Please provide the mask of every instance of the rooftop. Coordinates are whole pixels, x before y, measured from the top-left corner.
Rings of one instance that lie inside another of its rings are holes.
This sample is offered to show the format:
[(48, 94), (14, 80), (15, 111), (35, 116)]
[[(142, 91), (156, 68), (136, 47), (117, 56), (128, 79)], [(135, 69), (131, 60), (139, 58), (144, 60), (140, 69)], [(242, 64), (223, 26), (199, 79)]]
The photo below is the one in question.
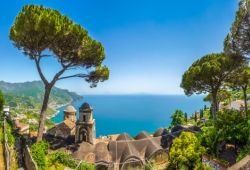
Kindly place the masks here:
[(67, 106), (67, 108), (63, 111), (66, 112), (71, 113), (75, 113), (77, 110), (71, 105)]
[(89, 104), (85, 102), (86, 103), (83, 103), (79, 109), (81, 111), (92, 111), (92, 109)]

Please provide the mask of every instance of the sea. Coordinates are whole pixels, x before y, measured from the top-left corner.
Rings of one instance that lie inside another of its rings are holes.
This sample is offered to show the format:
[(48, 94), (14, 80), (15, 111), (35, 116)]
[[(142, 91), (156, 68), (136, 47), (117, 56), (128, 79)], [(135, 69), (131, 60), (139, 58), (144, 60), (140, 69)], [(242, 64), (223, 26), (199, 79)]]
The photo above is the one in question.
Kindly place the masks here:
[[(95, 119), (96, 123), (96, 132), (97, 136), (103, 136), (111, 134), (116, 134), (127, 133), (133, 136), (137, 135), (139, 132), (144, 131), (151, 133), (162, 127), (168, 127), (171, 122), (171, 115), (176, 109), (180, 109), (185, 112), (190, 116), (196, 111), (198, 111), (206, 106), (209, 106), (209, 103), (203, 101), (204, 95), (197, 95), (189, 97), (182, 95), (86, 95), (81, 99), (72, 103), (73, 106), (78, 110), (81, 105), (85, 102), (89, 103), (93, 109), (93, 115)], [(54, 117), (51, 118), (52, 122), (59, 123), (63, 121), (63, 111), (66, 106), (64, 106), (58, 109), (59, 113)], [(77, 111), (77, 117), (80, 115)]]

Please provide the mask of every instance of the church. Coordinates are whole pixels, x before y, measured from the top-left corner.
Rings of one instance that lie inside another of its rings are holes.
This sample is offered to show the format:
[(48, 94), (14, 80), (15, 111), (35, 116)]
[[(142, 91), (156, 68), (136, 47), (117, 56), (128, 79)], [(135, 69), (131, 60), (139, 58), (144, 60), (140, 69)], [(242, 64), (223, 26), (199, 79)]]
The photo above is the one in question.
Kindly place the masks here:
[(93, 110), (88, 103), (83, 103), (79, 110), (79, 119), (76, 121), (76, 109), (72, 106), (68, 106), (64, 111), (64, 121), (61, 123), (48, 130), (46, 135), (52, 149), (63, 149), (71, 153), (72, 157), (78, 160), (86, 161), (95, 165), (97, 169), (106, 170), (116, 170), (141, 169), (145, 164), (152, 163), (157, 169), (161, 169), (167, 166), (169, 162), (169, 158), (168, 151), (173, 139), (183, 131), (190, 131), (196, 133), (200, 131), (192, 127), (187, 128), (183, 127), (176, 127), (171, 133), (162, 128), (158, 129), (154, 134), (150, 134), (144, 131), (140, 132), (136, 137), (132, 137), (128, 134), (111, 135), (104, 138), (96, 138), (95, 120), (93, 116)]
[(96, 138), (95, 123), (95, 119), (93, 119), (93, 114), (92, 112), (93, 110), (88, 103), (84, 103), (79, 109), (79, 117), (78, 121), (76, 118), (76, 114), (77, 110), (72, 106), (67, 106), (65, 110), (64, 111), (64, 120), (62, 123), (58, 124), (52, 128), (47, 131), (47, 135), (55, 137), (59, 139), (64, 139), (64, 140), (69, 142), (70, 143), (75, 142), (73, 143), (78, 143), (82, 141), (89, 142), (87, 143), (94, 144)]

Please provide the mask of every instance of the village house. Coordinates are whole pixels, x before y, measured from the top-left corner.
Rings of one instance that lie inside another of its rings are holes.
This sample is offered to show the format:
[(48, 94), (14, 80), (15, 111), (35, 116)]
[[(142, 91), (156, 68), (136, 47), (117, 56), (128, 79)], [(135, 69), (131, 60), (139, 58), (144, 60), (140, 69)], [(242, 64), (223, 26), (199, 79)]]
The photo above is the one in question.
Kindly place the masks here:
[(243, 100), (237, 100), (230, 102), (230, 103), (225, 105), (224, 103), (220, 103), (219, 108), (222, 109), (228, 109), (239, 110), (237, 111), (243, 110), (245, 105)]
[(23, 134), (29, 134), (29, 125), (22, 123), (17, 120), (15, 120), (15, 128), (18, 129), (18, 133), (21, 134), (25, 135)]

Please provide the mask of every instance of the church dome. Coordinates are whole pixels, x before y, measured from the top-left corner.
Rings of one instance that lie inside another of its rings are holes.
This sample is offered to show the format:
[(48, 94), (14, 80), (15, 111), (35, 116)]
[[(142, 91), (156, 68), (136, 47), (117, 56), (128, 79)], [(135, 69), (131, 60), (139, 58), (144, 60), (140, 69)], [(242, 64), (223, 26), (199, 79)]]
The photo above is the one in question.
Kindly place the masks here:
[(75, 113), (76, 111), (76, 109), (71, 105), (69, 105), (69, 107), (68, 105), (64, 111), (65, 112), (71, 113)]
[(122, 133), (124, 134), (120, 134), (117, 138), (116, 141), (130, 140), (134, 140), (133, 139), (129, 134), (125, 133)]
[(157, 129), (153, 135), (153, 137), (159, 137), (163, 135), (164, 129), (165, 128), (159, 128), (158, 131)]
[(145, 131), (143, 131), (139, 133), (135, 138), (137, 140), (149, 138), (151, 138), (149, 134)]
[(85, 102), (85, 103), (82, 104), (80, 108), (81, 111), (91, 111), (92, 109), (89, 104)]

